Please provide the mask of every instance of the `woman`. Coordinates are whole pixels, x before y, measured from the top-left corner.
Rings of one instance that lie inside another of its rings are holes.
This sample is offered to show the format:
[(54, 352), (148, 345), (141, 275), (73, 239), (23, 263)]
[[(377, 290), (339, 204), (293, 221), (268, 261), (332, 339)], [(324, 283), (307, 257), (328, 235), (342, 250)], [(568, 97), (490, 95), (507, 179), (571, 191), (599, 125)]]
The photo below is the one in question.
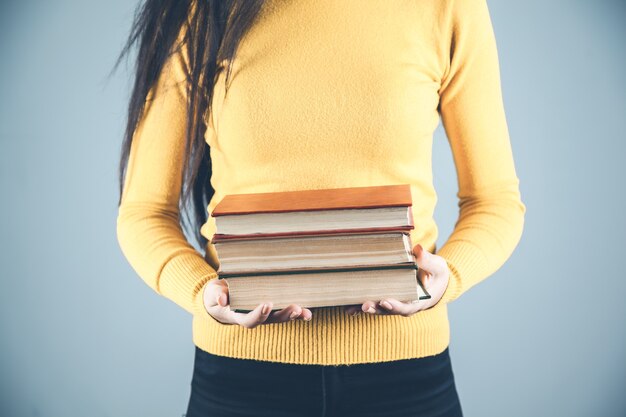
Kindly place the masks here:
[[(460, 416), (461, 410), (450, 363), (447, 304), (500, 268), (521, 238), (525, 209), (520, 197), (503, 106), (496, 45), (486, 0), (413, 0), (230, 1), (146, 0), (139, 13), (122, 56), (138, 43), (137, 65), (121, 162), (118, 240), (130, 264), (152, 289), (193, 315), (194, 370), (187, 416), (414, 415)], [(406, 304), (394, 299), (368, 300), (361, 305), (316, 308), (294, 305), (272, 312), (272, 299), (246, 314), (230, 310), (226, 281), (217, 279), (218, 258), (210, 240), (216, 229), (209, 212), (227, 194), (411, 183), (415, 229), (410, 232), (422, 282), (432, 296), (428, 303)], [(437, 227), (432, 217), (436, 201), (431, 172), (432, 135), (441, 118), (450, 144), (458, 175), (460, 215), (451, 237), (436, 251)], [(180, 208), (194, 209), (187, 222), (205, 253), (201, 255), (185, 237), (179, 218)]]

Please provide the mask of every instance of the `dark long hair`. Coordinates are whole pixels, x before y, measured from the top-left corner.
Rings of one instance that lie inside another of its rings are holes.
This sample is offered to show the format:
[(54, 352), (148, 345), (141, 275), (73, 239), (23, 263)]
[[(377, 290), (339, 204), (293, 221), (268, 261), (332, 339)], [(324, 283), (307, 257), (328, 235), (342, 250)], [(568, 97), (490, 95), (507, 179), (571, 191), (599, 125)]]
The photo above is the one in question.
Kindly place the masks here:
[(188, 216), (183, 216), (183, 226), (191, 226), (195, 238), (202, 247), (208, 242), (200, 233), (200, 227), (207, 219), (207, 206), (214, 192), (209, 180), (211, 175), (211, 165), (209, 147), (204, 138), (207, 126), (205, 117), (211, 110), (211, 100), (218, 72), (217, 63), (228, 59), (226, 78), (227, 87), (232, 67), (232, 60), (241, 39), (251, 25), (261, 8), (264, 0), (144, 0), (137, 8), (130, 33), (114, 67), (137, 46), (134, 71), (134, 82), (127, 112), (127, 119), (119, 166), (119, 205), (121, 200), (131, 145), (135, 131), (141, 119), (148, 94), (157, 81), (167, 59), (172, 54), (185, 52), (188, 57), (187, 89), (188, 95), (185, 152), (179, 209)]

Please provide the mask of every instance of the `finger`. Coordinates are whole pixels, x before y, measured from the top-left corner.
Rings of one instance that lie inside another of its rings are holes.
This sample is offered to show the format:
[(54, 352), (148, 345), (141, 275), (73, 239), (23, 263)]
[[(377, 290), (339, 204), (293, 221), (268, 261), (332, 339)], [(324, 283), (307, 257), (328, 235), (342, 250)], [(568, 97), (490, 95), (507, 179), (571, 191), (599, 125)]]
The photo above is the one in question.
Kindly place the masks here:
[(345, 305), (344, 308), (344, 312), (349, 315), (351, 316), (355, 316), (362, 312), (360, 303), (355, 305)]
[(417, 303), (405, 303), (393, 298), (385, 298), (379, 302), (379, 307), (384, 310), (390, 313), (406, 316), (410, 315), (418, 311)]
[(206, 284), (203, 295), (206, 302), (205, 303), (208, 307), (218, 305), (222, 307), (228, 304), (228, 286), (226, 281), (222, 279), (215, 280), (210, 284)]
[(361, 306), (361, 310), (366, 313), (371, 314), (388, 314), (388, 312), (379, 307), (376, 302), (369, 300), (368, 300)]
[(302, 308), (295, 304), (291, 304), (283, 309), (276, 311), (272, 312), (268, 318), (267, 322), (283, 322), (292, 320), (300, 316), (302, 312)]
[(423, 269), (419, 269), (417, 274), (419, 282), (420, 282), (422, 287), (428, 291), (429, 288), (431, 283), (433, 274), (432, 274), (427, 271)]
[[(285, 322), (293, 320), (299, 320), (310, 321), (313, 315), (311, 310), (307, 308), (302, 308), (300, 305), (293, 304), (283, 309), (278, 311), (272, 311), (269, 316), (264, 323), (276, 323)], [(294, 315), (292, 319), (292, 314)]]
[(221, 285), (217, 292), (216, 300), (218, 305), (222, 307), (229, 305), (229, 296), (228, 287), (223, 285)]
[(252, 328), (256, 327), (264, 322), (268, 317), (271, 311), (272, 302), (268, 302), (259, 304), (255, 309), (250, 312), (246, 313), (238, 313), (234, 312), (237, 323), (247, 328)]
[(414, 253), (416, 257), (416, 262), (419, 268), (424, 270), (432, 274), (437, 274), (445, 272), (447, 267), (442, 257), (434, 255), (423, 248), (421, 244), (417, 244), (414, 248)]
[(309, 321), (312, 319), (312, 315), (313, 315), (311, 310), (307, 308), (303, 308), (302, 312), (299, 318), (297, 319), (303, 319), (301, 320)]

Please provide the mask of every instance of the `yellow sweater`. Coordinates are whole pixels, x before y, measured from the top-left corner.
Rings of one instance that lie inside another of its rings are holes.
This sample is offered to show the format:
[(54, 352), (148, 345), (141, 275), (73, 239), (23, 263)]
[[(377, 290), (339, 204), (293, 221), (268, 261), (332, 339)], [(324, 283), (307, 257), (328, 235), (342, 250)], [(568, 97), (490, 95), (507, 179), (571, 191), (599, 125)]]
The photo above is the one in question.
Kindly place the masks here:
[[(450, 344), (447, 304), (498, 269), (508, 258), (521, 238), (525, 209), (520, 197), (503, 104), (496, 44), (486, 0), (346, 0), (294, 1), (272, 0), (265, 4), (259, 17), (241, 43), (233, 63), (232, 84), (224, 97), (224, 72), (217, 83), (206, 138), (210, 146), (213, 171), (211, 183), (216, 192), (208, 207), (209, 213), (226, 194), (263, 192), (408, 183), (412, 185), (414, 227), (411, 240), (434, 252), (438, 231), (433, 216), (436, 200), (431, 167), (432, 138), (440, 117), (452, 150), (458, 176), (459, 218), (448, 241), (435, 253), (445, 258), (451, 271), (449, 285), (441, 301), (433, 307), (408, 317), (397, 315), (349, 317), (340, 306), (313, 309), (313, 320), (261, 325), (253, 329), (222, 323), (211, 317), (202, 305), (202, 286), (217, 276), (218, 259), (210, 242), (203, 256), (186, 240), (179, 222), (178, 205), (185, 122), (184, 56), (175, 55), (167, 64), (134, 137), (117, 227), (119, 246), (138, 275), (156, 292), (192, 314), (193, 342), (202, 349), (216, 355), (300, 364), (352, 364), (422, 357), (440, 353)], [(212, 217), (200, 230), (208, 240), (216, 230)]]

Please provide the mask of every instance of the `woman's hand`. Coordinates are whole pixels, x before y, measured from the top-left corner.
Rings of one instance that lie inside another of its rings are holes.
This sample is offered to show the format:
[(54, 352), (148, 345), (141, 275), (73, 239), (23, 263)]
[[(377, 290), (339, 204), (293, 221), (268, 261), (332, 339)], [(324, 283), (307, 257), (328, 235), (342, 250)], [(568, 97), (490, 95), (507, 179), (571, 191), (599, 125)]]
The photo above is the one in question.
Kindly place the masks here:
[(440, 256), (432, 254), (424, 249), (419, 243), (413, 249), (419, 269), (418, 272), (418, 278), (426, 290), (432, 297), (426, 300), (421, 300), (415, 303), (405, 303), (392, 298), (385, 298), (377, 303), (369, 300), (361, 305), (353, 305), (345, 306), (344, 311), (353, 316), (362, 311), (371, 314), (398, 314), (404, 316), (409, 316), (419, 311), (430, 308), (436, 304), (442, 297), (447, 287), (449, 279), (449, 270), (445, 259)]
[(271, 312), (272, 302), (266, 303), (265, 309), (263, 303), (258, 305), (255, 309), (247, 313), (242, 313), (231, 310), (228, 299), (229, 295), (227, 282), (223, 279), (213, 279), (206, 284), (203, 291), (203, 299), (205, 308), (210, 315), (218, 321), (224, 324), (238, 324), (247, 328), (253, 328), (261, 324), (285, 322), (296, 319), (311, 320), (312, 316), (311, 310), (292, 304), (282, 310)]

